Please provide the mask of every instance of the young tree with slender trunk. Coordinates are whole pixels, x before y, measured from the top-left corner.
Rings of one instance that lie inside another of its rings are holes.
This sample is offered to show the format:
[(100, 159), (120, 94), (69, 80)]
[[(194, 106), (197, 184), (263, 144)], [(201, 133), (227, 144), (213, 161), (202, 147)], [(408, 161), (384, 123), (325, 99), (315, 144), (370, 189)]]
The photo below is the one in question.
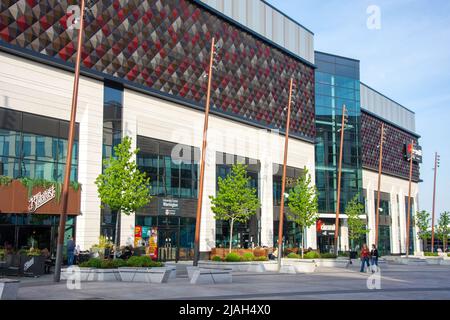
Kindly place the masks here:
[(211, 200), (211, 209), (215, 215), (214, 218), (217, 220), (229, 221), (230, 225), (230, 238), (229, 251), (231, 252), (232, 247), (233, 227), (235, 222), (239, 222), (243, 223), (247, 222), (260, 206), (260, 203), (258, 199), (256, 189), (250, 187), (250, 177), (247, 176), (246, 166), (241, 164), (232, 165), (231, 171), (224, 179), (220, 177), (218, 179), (218, 190), (216, 196), (208, 196)]
[(125, 137), (121, 143), (114, 147), (115, 155), (104, 161), (104, 172), (98, 176), (95, 182), (97, 186), (102, 208), (106, 205), (113, 211), (117, 211), (116, 222), (116, 234), (115, 239), (116, 251), (119, 246), (120, 242), (118, 238), (119, 220), (121, 212), (128, 215), (143, 207), (148, 204), (151, 199), (150, 191), (151, 187), (149, 178), (147, 178), (145, 173), (139, 170), (136, 163), (135, 156), (139, 151), (139, 149), (131, 150), (131, 137)]
[(359, 202), (359, 194), (356, 194), (352, 199), (352, 200), (348, 202), (345, 209), (345, 213), (347, 216), (348, 231), (348, 235), (350, 240), (350, 246), (352, 251), (354, 248), (354, 241), (360, 239), (362, 235), (366, 234), (369, 230), (366, 225), (366, 223), (359, 217), (364, 214), (365, 208), (363, 204)]
[(423, 211), (417, 211), (414, 218), (414, 222), (418, 230), (417, 236), (419, 240), (422, 240), (422, 244), (424, 248), (426, 240), (431, 238), (431, 232), (428, 230), (430, 225), (430, 213), (425, 210), (421, 210)]
[(442, 212), (438, 221), (437, 232), (439, 238), (443, 243), (443, 251), (446, 252), (448, 239), (449, 238), (450, 230), (450, 212)]
[(288, 205), (290, 210), (287, 213), (288, 217), (293, 221), (299, 225), (302, 232), (302, 246), (301, 251), (302, 259), (304, 256), (304, 249), (305, 245), (304, 241), (306, 229), (315, 224), (318, 217), (318, 195), (316, 187), (312, 184), (310, 175), (305, 167), (302, 175), (298, 178), (294, 187), (290, 190), (288, 198)]

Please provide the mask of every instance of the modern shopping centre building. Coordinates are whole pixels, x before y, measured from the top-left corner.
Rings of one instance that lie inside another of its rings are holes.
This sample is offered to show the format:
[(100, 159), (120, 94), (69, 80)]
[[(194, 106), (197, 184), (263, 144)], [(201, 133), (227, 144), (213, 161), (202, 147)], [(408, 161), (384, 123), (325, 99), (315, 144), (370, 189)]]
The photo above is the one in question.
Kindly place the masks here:
[[(340, 219), (340, 250), (349, 251), (347, 219), (344, 213), (346, 203), (358, 193), (365, 206), (365, 215), (361, 216), (370, 230), (364, 240), (369, 244), (375, 243), (375, 216), (377, 193), (380, 128), (384, 122), (386, 130), (382, 170), (379, 233), (379, 246), (384, 254), (400, 254), (406, 252), (406, 234), (409, 164), (405, 156), (406, 145), (413, 140), (418, 143), (414, 113), (360, 81), (360, 61), (314, 50), (314, 33), (264, 1), (184, 0), (92, 1), (85, 28), (73, 162), (66, 234), (73, 234), (80, 249), (88, 249), (99, 241), (100, 234), (115, 239), (116, 214), (100, 207), (95, 180), (102, 171), (102, 161), (110, 157), (114, 148), (124, 136), (130, 136), (134, 147), (140, 148), (136, 160), (140, 169), (150, 176), (153, 197), (147, 206), (130, 215), (121, 215), (119, 235), (122, 244), (134, 243), (136, 233), (145, 240), (147, 229), (158, 227), (158, 246), (175, 248), (179, 259), (192, 257), (198, 189), (199, 159), (202, 137), (211, 38), (215, 37), (220, 47), (213, 72), (200, 237), (200, 251), (205, 253), (228, 244), (229, 226), (227, 222), (215, 221), (208, 196), (216, 194), (218, 177), (225, 177), (234, 163), (246, 163), (252, 186), (257, 189), (261, 207), (248, 223), (236, 224), (233, 242), (237, 247), (272, 246), (277, 242), (286, 114), (290, 76), (295, 80), (290, 128), (287, 168), (287, 188), (307, 168), (319, 192), (319, 222), (304, 232), (288, 219), (284, 224), (284, 244), (288, 247), (298, 246), (305, 232), (307, 247), (328, 251), (333, 249), (334, 239), (341, 116), (343, 104), (348, 109), (348, 125), (344, 132)], [(78, 1), (20, 1), (1, 1), (0, 8), (0, 177), (0, 247), (7, 241), (17, 248), (30, 246), (30, 238), (41, 248), (56, 250), (56, 238), (61, 208), (58, 183), (54, 189), (41, 180), (62, 182), (65, 165), (78, 31), (70, 6)], [(419, 164), (413, 163), (411, 215), (418, 207)], [(411, 223), (411, 251), (422, 250)], [(48, 191), (34, 205), (31, 211), (28, 204), (38, 191)]]

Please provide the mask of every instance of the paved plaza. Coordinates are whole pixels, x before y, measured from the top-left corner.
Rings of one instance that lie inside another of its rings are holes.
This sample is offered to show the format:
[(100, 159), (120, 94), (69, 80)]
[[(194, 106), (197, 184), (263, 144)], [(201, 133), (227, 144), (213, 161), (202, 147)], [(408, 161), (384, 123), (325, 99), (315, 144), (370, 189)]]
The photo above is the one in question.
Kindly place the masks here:
[[(154, 284), (115, 282), (81, 282), (81, 289), (68, 290), (65, 280), (58, 284), (53, 283), (51, 275), (35, 279), (25, 278), (21, 279), (21, 286), (19, 290), (18, 299), (75, 299), (84, 300), (121, 299), (130, 300), (153, 299), (280, 299), (372, 299), (376, 300), (415, 299), (419, 300), (430, 299), (450, 299), (450, 266), (434, 266), (430, 265), (418, 266), (397, 265), (383, 263), (381, 267), (380, 280), (380, 289), (369, 289), (367, 283), (371, 274), (359, 272), (359, 266), (353, 265), (346, 269), (336, 268), (318, 268), (316, 272), (312, 274), (243, 273), (233, 273), (233, 284), (197, 285), (190, 284), (187, 277), (179, 277), (164, 284)], [(369, 281), (373, 287), (377, 283)]]

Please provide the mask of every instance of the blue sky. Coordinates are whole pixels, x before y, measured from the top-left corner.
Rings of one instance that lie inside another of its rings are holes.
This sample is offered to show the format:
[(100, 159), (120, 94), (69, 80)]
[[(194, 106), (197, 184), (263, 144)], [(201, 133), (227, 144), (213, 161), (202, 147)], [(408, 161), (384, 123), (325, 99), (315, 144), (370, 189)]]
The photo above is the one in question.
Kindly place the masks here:
[[(436, 212), (450, 211), (450, 1), (446, 0), (427, 1), (423, 0), (368, 1), (364, 0), (269, 0), (270, 3), (315, 33), (315, 49), (361, 60), (361, 80), (416, 113), (416, 130), (421, 136), (420, 143), (423, 148), (423, 162), (421, 166), (421, 177), (424, 181), (420, 185), (419, 208), (431, 211), (432, 201), (434, 154), (436, 150), (441, 156), (441, 165), (438, 172)], [(381, 30), (368, 29), (366, 22), (370, 15), (365, 12), (370, 5), (379, 6), (381, 15)]]

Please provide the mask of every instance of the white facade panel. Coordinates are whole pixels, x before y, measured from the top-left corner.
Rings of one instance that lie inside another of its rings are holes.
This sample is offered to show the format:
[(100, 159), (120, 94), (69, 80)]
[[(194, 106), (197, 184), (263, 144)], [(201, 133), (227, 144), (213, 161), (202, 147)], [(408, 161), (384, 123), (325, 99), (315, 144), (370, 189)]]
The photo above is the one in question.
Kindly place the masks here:
[[(81, 215), (77, 216), (76, 239), (77, 244), (84, 250), (89, 249), (93, 244), (98, 243), (100, 232), (100, 201), (97, 196), (97, 188), (94, 181), (101, 172), (102, 164), (102, 131), (103, 115), (103, 83), (88, 78), (80, 77), (78, 109), (76, 120), (79, 124), (79, 145), (78, 180), (81, 185)], [(32, 113), (64, 120), (70, 120), (73, 82), (73, 73), (67, 72), (4, 53), (0, 51), (0, 106), (24, 112)]]
[(411, 132), (415, 132), (415, 114), (409, 110), (392, 100), (379, 93), (361, 82), (360, 88), (361, 108), (375, 114), (380, 117), (393, 123), (398, 126)]
[[(215, 195), (216, 189), (216, 170), (215, 161), (216, 151), (260, 160), (261, 164), (260, 178), (261, 222), (261, 231), (262, 245), (273, 246), (273, 198), (272, 165), (283, 163), (284, 140), (283, 136), (219, 117), (211, 115), (209, 120), (208, 139), (206, 161), (204, 195), (202, 209), (201, 234), (201, 251), (208, 251), (215, 246), (215, 227), (216, 223), (211, 208), (209, 195)], [(132, 136), (139, 135), (184, 144), (201, 148), (204, 113), (156, 98), (129, 90), (124, 91), (124, 111), (125, 126), (133, 129)], [(314, 172), (314, 145), (312, 144), (292, 139), (289, 145), (288, 165), (299, 168), (307, 167), (312, 176), (312, 181), (315, 181)], [(311, 247), (316, 248), (315, 230), (311, 229), (312, 234), (307, 235)]]
[(258, 0), (201, 0), (202, 2), (255, 32), (309, 62), (314, 64), (314, 34), (283, 14), (262, 1)]

